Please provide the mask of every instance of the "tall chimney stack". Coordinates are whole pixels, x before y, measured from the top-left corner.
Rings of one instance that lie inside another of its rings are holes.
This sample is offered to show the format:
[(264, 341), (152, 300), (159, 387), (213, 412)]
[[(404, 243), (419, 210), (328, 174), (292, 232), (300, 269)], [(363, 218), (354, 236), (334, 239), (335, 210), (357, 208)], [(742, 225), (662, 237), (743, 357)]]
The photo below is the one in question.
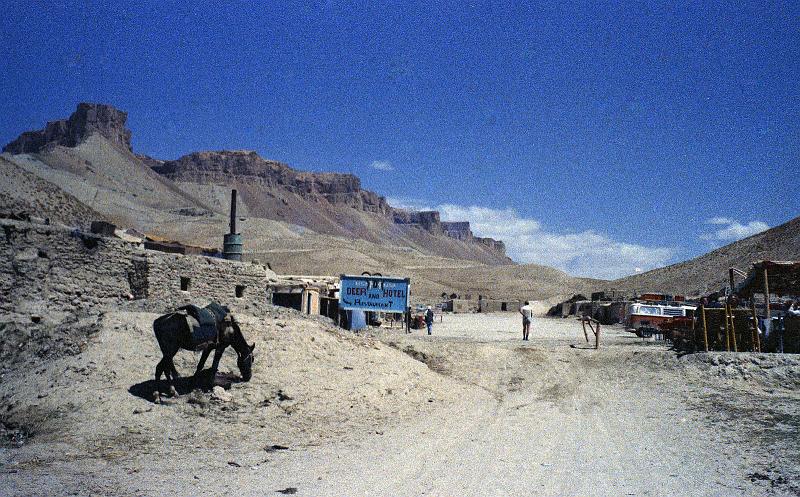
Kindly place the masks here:
[(233, 188), (231, 195), (230, 220), (230, 234), (236, 234), (236, 217), (237, 195), (237, 190)]
[(231, 193), (230, 224), (230, 233), (224, 235), (223, 256), (227, 260), (242, 261), (242, 235), (236, 232), (236, 216), (237, 190), (233, 189)]

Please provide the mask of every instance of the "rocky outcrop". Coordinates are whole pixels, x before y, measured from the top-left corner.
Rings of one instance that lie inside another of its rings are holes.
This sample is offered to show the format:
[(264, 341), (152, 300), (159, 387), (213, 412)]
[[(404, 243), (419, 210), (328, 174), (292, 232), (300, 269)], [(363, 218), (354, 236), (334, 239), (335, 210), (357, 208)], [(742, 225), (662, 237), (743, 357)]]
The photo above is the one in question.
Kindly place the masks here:
[(506, 248), (504, 242), (486, 237), (476, 237), (471, 230), (470, 223), (466, 221), (444, 222), (440, 221), (440, 213), (437, 211), (410, 211), (399, 209), (394, 209), (393, 219), (396, 224), (417, 226), (429, 232), (436, 234), (442, 234), (451, 238), (470, 243), (478, 243), (504, 255)]
[(2, 151), (13, 154), (35, 153), (50, 145), (59, 145), (69, 147), (75, 147), (91, 134), (98, 133), (110, 141), (130, 151), (131, 147), (131, 131), (125, 127), (127, 119), (127, 113), (105, 104), (87, 103), (80, 103), (74, 113), (67, 119), (49, 122), (43, 130), (24, 132), (15, 140), (5, 146)]
[(442, 222), (442, 229), (446, 235), (452, 238), (464, 241), (473, 241), (474, 236), (471, 230), (469, 222)]
[(474, 237), (473, 240), (478, 243), (482, 244), (492, 249), (501, 253), (505, 254), (506, 248), (504, 242), (502, 241), (487, 237)]
[(156, 161), (151, 158), (148, 162), (154, 171), (175, 181), (199, 183), (231, 184), (237, 181), (245, 181), (249, 184), (270, 187), (279, 187), (309, 200), (317, 201), (325, 200), (333, 204), (343, 204), (354, 208), (387, 216), (393, 211), (384, 198), (370, 191), (362, 190), (359, 178), (351, 174), (302, 172), (276, 161), (263, 159), (255, 151), (206, 151), (189, 154), (173, 161)]
[(414, 225), (434, 234), (443, 234), (439, 211), (409, 211), (401, 209), (393, 209), (393, 220), (395, 224), (408, 225)]

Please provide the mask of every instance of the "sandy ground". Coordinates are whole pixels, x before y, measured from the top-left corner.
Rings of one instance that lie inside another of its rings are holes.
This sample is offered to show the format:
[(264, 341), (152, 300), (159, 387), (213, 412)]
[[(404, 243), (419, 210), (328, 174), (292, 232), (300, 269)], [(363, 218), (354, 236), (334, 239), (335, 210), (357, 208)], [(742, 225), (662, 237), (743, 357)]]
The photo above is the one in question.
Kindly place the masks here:
[[(662, 344), (642, 341), (616, 327), (604, 327), (601, 350), (590, 349), (575, 320), (536, 319), (531, 342), (521, 342), (517, 315), (450, 315), (435, 325), (433, 337), (387, 329), (354, 338), (289, 315), (278, 317), (285, 327), (261, 327), (257, 345), (264, 351), (250, 384), (233, 384), (233, 402), (210, 401), (200, 416), (186, 393), (172, 405), (155, 405), (123, 389), (75, 395), (54, 404), (48, 412), (88, 418), (65, 422), (73, 436), (68, 437), (53, 424), (39, 423), (42, 433), (20, 448), (5, 448), (0, 453), (0, 494), (7, 495), (435, 495), (800, 495), (800, 359), (789, 357), (747, 354), (677, 355)], [(152, 315), (116, 314), (99, 338), (108, 341), (58, 365), (100, 364), (110, 345), (117, 350), (134, 346), (153, 352), (143, 329)], [(33, 392), (47, 390), (47, 382), (58, 382), (45, 372), (0, 386), (4, 408), (17, 413), (24, 401), (43, 403)], [(70, 411), (64, 405), (96, 397), (96, 405)], [(138, 374), (134, 363), (127, 372), (109, 365), (126, 382)], [(281, 386), (291, 390), (292, 401), (280, 401)], [(260, 397), (269, 395), (275, 400), (258, 408)], [(179, 368), (191, 367), (191, 356)]]

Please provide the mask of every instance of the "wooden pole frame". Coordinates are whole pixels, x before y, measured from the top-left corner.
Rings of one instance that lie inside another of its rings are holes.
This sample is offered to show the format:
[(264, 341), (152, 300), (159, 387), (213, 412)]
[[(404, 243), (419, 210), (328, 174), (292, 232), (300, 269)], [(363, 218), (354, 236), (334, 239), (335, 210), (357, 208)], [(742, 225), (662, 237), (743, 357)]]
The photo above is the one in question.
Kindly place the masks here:
[(761, 352), (759, 330), (755, 303), (753, 300), (752, 305), (753, 331), (753, 352)]
[(730, 332), (728, 324), (728, 307), (727, 303), (723, 310), (725, 314), (725, 319), (724, 326), (726, 342), (726, 351), (731, 352), (731, 347)]
[[(583, 316), (578, 319), (582, 322), (582, 327), (585, 337), (587, 343), (589, 342), (588, 335), (586, 328), (586, 324), (588, 324), (589, 328), (595, 336), (595, 350), (599, 349), (600, 343), (600, 337), (601, 325), (600, 321), (590, 317)], [(596, 328), (591, 323), (596, 323)]]
[(600, 323), (598, 320), (597, 325), (597, 329), (595, 335), (596, 339), (595, 340), (595, 350), (599, 349), (600, 343)]
[(768, 327), (771, 334), (772, 328), (770, 304), (769, 290), (768, 277), (768, 271), (765, 263), (763, 272), (764, 286), (765, 313), (765, 331)]
[(729, 268), (729, 279), (730, 291), (730, 295), (733, 295), (735, 290), (734, 283), (734, 273), (735, 269), (733, 267)]
[(705, 353), (709, 351), (708, 336), (707, 324), (706, 315), (706, 311), (705, 307), (701, 305), (701, 312), (703, 328), (703, 336)]
[(733, 308), (728, 304), (728, 310), (730, 314), (730, 327), (734, 352), (738, 352), (734, 320), (735, 320), (735, 316)]

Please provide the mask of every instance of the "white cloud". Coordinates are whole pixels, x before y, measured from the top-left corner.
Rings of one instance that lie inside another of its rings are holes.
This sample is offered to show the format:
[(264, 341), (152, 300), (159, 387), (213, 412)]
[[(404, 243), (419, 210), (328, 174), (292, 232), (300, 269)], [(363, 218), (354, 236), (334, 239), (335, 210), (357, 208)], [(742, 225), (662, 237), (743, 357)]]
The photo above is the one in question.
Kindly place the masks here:
[(728, 218), (724, 217), (714, 217), (707, 220), (706, 219), (706, 224), (721, 225), (726, 225), (734, 222), (734, 221)]
[(720, 227), (714, 231), (702, 234), (700, 239), (715, 242), (730, 242), (745, 238), (769, 229), (768, 225), (761, 221), (752, 221), (746, 224), (740, 222), (735, 220), (723, 217), (716, 217), (707, 219), (705, 223), (711, 225)]
[(387, 202), (393, 207), (401, 209), (416, 211), (423, 211), (436, 210), (432, 207), (431, 207), (417, 199), (405, 197), (387, 197)]
[(394, 169), (393, 165), (387, 161), (374, 161), (368, 165), (369, 167), (380, 171), (393, 171)]
[(478, 236), (497, 238), (505, 242), (508, 255), (517, 262), (543, 264), (561, 269), (573, 275), (608, 279), (612, 279), (666, 265), (675, 254), (675, 249), (664, 247), (650, 247), (617, 241), (604, 234), (591, 230), (561, 234), (547, 231), (538, 220), (522, 217), (512, 208), (494, 209), (477, 206), (463, 206), (450, 204), (428, 207), (420, 202), (405, 198), (390, 199), (389, 203), (394, 206), (419, 210), (439, 210), (443, 221), (470, 221), (472, 230)]

